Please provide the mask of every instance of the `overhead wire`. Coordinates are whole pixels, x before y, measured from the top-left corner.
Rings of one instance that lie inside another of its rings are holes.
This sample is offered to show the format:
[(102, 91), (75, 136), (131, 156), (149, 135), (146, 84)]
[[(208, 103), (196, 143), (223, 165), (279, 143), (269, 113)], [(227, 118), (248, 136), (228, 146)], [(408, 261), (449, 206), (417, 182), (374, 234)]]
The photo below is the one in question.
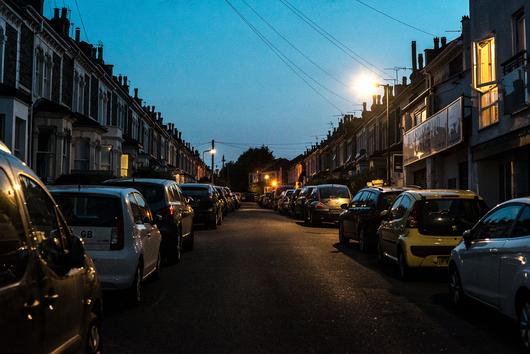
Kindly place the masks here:
[(415, 30), (431, 36), (436, 37), (436, 35), (432, 33), (410, 24), (395, 17), (383, 11), (376, 8), (365, 2), (361, 0), (353, 0), (360, 4), (384, 16), (392, 20)]
[(89, 42), (89, 38), (86, 29), (81, 12), (79, 7), (78, 2), (79, 1), (75, 0), (75, 4), (78, 12), (79, 18), (80, 16), (80, 21), (82, 25), (83, 30), (85, 34), (85, 36), (88, 42)]
[(281, 61), (297, 76), (310, 88), (330, 105), (336, 109), (337, 111), (342, 113), (343, 110), (340, 108), (314, 86), (306, 79), (300, 73), (301, 71), (305, 75), (309, 77), (307, 73), (306, 73), (293, 62), (288, 58), (273, 44), (253, 25), (246, 18), (229, 0), (224, 0), (229, 6), (241, 19), (258, 37), (262, 41), (266, 44)]
[(346, 88), (349, 87), (344, 82), (332, 74), (327, 70), (317, 63), (307, 55), (301, 50), (291, 41), (279, 31), (253, 7), (245, 0), (241, 0), (246, 6), (250, 8), (253, 13), (258, 17), (272, 30), (281, 38), (292, 48), (322, 72), (329, 77)]
[(339, 40), (334, 36), (306, 15), (300, 10), (293, 5), (287, 0), (278, 0), (299, 18), (336, 47), (353, 60), (382, 79), (385, 79), (387, 74), (382, 70), (356, 52), (348, 46)]

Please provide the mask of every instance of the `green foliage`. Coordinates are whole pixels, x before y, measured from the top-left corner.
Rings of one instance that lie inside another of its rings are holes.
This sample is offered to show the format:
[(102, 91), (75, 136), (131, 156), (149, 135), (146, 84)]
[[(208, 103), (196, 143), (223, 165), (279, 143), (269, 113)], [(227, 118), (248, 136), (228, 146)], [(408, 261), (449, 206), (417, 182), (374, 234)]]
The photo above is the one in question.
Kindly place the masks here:
[(250, 172), (260, 169), (274, 160), (273, 152), (266, 146), (262, 146), (258, 148), (250, 148), (241, 154), (236, 162), (231, 162), (226, 165), (225, 169), (221, 170), (220, 174), (233, 191), (249, 191), (248, 176)]

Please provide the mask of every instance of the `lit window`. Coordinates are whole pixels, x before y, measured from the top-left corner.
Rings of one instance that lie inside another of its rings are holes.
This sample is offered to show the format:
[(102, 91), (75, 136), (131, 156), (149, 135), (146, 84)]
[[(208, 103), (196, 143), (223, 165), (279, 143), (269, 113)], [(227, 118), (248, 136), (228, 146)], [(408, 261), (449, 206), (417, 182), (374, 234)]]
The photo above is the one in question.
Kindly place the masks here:
[(480, 128), (486, 127), (494, 123), (498, 122), (498, 87), (495, 86), (488, 91), (481, 94), (480, 101)]
[(495, 61), (495, 38), (490, 38), (479, 42), (478, 41), (475, 45), (474, 61), (475, 69), (475, 87), (478, 88), (491, 85), (495, 83), (496, 78)]

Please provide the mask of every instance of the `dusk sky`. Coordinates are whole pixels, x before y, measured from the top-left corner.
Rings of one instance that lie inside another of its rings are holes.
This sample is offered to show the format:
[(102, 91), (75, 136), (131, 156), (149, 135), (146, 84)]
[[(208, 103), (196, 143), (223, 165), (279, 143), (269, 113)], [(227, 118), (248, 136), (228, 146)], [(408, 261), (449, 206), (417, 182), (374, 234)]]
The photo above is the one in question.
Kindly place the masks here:
[[(299, 74), (325, 97), (326, 101), (289, 69), (258, 37), (224, 0), (115, 0), (111, 1), (77, 0), (86, 31), (82, 30), (82, 39), (95, 43), (104, 42), (104, 61), (115, 65), (115, 74), (128, 75), (132, 87), (138, 87), (145, 102), (162, 112), (166, 122), (174, 122), (185, 138), (202, 152), (212, 138), (218, 140), (218, 158), (224, 153), (227, 160), (234, 159), (249, 146), (269, 145), (277, 157), (291, 158), (303, 152), (307, 146), (324, 136), (333, 122), (336, 126), (339, 113), (359, 110), (358, 104), (369, 99), (354, 87), (358, 77), (374, 75), (332, 44), (299, 18), (279, 0), (229, 0), (235, 8), (290, 60), (312, 78)], [(354, 0), (288, 0), (291, 4), (341, 42), (379, 69), (411, 66), (410, 41), (417, 40), (419, 52), (432, 46), (433, 37), (394, 21)], [(369, 5), (427, 32), (452, 39), (459, 35), (461, 16), (468, 14), (468, 1), (458, 0), (363, 0)], [(45, 11), (49, 17), (54, 6), (70, 7), (73, 25), (82, 27), (75, 0), (46, 0)], [(291, 47), (246, 5), (245, 1), (311, 60), (327, 72), (322, 71)], [(386, 71), (386, 78), (395, 78), (394, 71)], [(400, 76), (409, 75), (411, 71), (401, 71)]]

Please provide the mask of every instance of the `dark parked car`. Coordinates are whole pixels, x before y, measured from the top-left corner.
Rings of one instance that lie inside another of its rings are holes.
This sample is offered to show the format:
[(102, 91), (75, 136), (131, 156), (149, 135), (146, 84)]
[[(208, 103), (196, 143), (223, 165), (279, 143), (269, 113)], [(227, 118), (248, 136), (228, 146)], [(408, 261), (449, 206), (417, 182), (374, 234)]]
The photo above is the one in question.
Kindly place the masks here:
[(280, 213), (285, 214), (289, 213), (290, 207), (289, 208), (290, 199), (295, 190), (293, 189), (288, 189), (282, 193), (278, 203), (278, 209)]
[(306, 203), (310, 196), (312, 191), (316, 186), (310, 185), (311, 186), (307, 186), (303, 187), (295, 202), (294, 209), (294, 217), (306, 220), (306, 216), (307, 212)]
[(33, 353), (67, 352), (74, 353), (99, 353), (101, 348), (102, 295), (93, 260), (86, 254), (81, 240), (72, 234), (55, 202), (41, 181), (27, 166), (11, 155), (4, 144), (0, 142), (0, 318), (2, 353)]
[(288, 185), (284, 185), (276, 188), (276, 189), (273, 193), (272, 208), (276, 211), (277, 211), (279, 206), (279, 202), (282, 192), (293, 188), (293, 187)]
[(215, 228), (222, 223), (223, 211), (223, 207), (218, 195), (212, 185), (206, 184), (180, 184), (179, 186), (185, 196), (191, 199), (191, 204), (194, 210), (194, 223), (207, 225), (211, 228)]
[(377, 243), (377, 230), (382, 220), (381, 213), (383, 210), (387, 210), (394, 201), (404, 190), (403, 188), (381, 187), (368, 187), (360, 190), (353, 198), (350, 203), (343, 205), (344, 211), (339, 218), (339, 242), (345, 244), (351, 239), (358, 242), (360, 250), (364, 252), (374, 247)]
[(307, 216), (306, 221), (312, 225), (317, 225), (322, 222), (337, 222), (343, 210), (341, 206), (348, 203), (352, 197), (347, 186), (336, 184), (317, 185), (312, 191), (307, 203)]
[(223, 208), (223, 216), (227, 215), (229, 211), (233, 210), (232, 209), (230, 200), (227, 195), (226, 192), (223, 187), (218, 186), (214, 186), (215, 190), (217, 191), (218, 195), (222, 202)]
[(300, 193), (302, 190), (301, 188), (297, 188), (290, 197), (289, 199), (288, 212), (291, 216), (295, 216), (295, 208), (296, 202)]
[(162, 243), (161, 247), (163, 256), (171, 263), (179, 263), (181, 259), (181, 255), (182, 249), (192, 250), (194, 246), (194, 237), (193, 220), (194, 214), (192, 206), (189, 203), (188, 198), (184, 196), (176, 182), (164, 179), (140, 178), (128, 178), (126, 179), (114, 179), (105, 181), (104, 184), (109, 185), (134, 188), (141, 192), (147, 202), (150, 209), (154, 215), (162, 235)]

